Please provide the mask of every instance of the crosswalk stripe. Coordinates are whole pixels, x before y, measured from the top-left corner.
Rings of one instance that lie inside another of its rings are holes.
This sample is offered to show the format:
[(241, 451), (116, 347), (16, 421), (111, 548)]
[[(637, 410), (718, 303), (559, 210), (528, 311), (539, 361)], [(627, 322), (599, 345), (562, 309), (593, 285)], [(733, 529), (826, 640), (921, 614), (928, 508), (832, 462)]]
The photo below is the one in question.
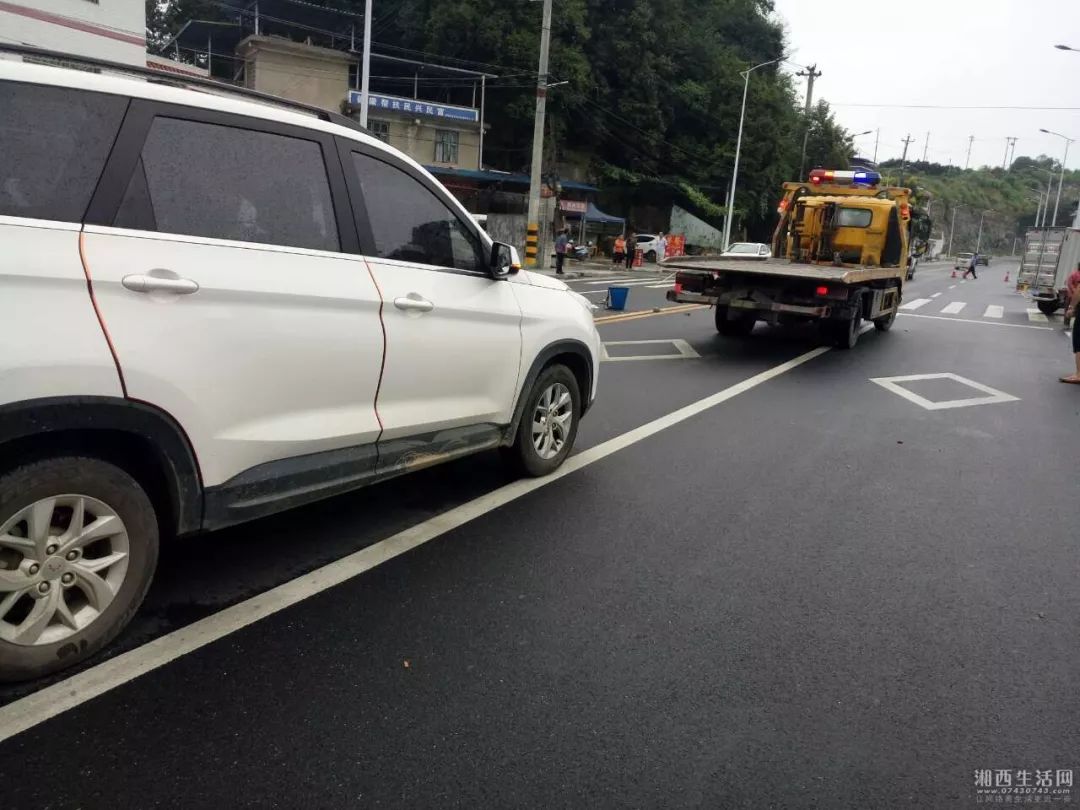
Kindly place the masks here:
[(1036, 322), (1045, 323), (1049, 321), (1047, 316), (1036, 308), (1028, 308), (1027, 313), (1029, 321)]
[(947, 305), (941, 310), (942, 314), (959, 314), (966, 306), (966, 302), (952, 302)]
[(1004, 311), (1004, 307), (999, 305), (988, 305), (982, 317), (989, 318), (995, 318), (999, 319), (1003, 317)]
[(902, 304), (900, 308), (902, 310), (915, 310), (931, 302), (931, 299), (925, 298), (919, 298), (906, 303)]
[(636, 280), (637, 277), (631, 277), (619, 277), (598, 281), (584, 282), (590, 286), (605, 285), (627, 281)]
[(939, 292), (931, 295), (931, 299), (936, 298), (942, 295), (942, 294), (943, 293)]
[(648, 289), (664, 289), (674, 287), (674, 282), (670, 282), (666, 283), (646, 285)]

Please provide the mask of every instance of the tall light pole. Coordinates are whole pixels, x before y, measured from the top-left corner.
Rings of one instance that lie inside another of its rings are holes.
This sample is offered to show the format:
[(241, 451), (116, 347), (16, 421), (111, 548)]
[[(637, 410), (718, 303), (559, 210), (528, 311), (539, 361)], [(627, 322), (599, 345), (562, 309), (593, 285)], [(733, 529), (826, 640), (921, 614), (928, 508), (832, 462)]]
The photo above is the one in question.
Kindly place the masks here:
[(876, 131), (875, 143), (874, 148), (874, 157), (873, 159), (876, 166), (877, 160), (878, 152), (880, 137), (880, 126)]
[(981, 247), (981, 240), (983, 229), (983, 222), (985, 214), (989, 212), (985, 210), (981, 212), (980, 217), (979, 228), (978, 232), (976, 249), (975, 253), (977, 254)]
[(949, 236), (948, 248), (945, 255), (952, 255), (952, 248), (955, 229), (956, 214), (958, 209), (963, 206), (955, 204), (953, 206)]
[(1041, 184), (1038, 189), (1029, 187), (1029, 190), (1037, 193), (1037, 202), (1038, 200), (1036, 216), (1034, 222), (1034, 228), (1040, 228), (1040, 216), (1043, 212), (1044, 193)]
[(361, 100), (360, 125), (366, 128), (368, 124), (370, 63), (371, 49), (371, 29), (373, 0), (366, 0), (364, 19), (364, 28), (362, 54)]
[[(744, 76), (744, 87), (738, 132), (736, 151), (724, 225), (723, 250), (727, 252), (730, 242), (731, 229), (734, 212), (734, 207), (742, 138), (750, 74), (757, 69), (781, 62), (785, 59), (786, 55), (779, 58), (755, 65), (746, 70), (739, 73)], [(551, 0), (545, 0), (549, 5)]]
[(543, 6), (539, 64), (537, 82), (531, 170), (528, 206), (526, 247), (526, 266), (537, 266), (539, 258), (539, 218), (544, 130), (546, 107), (546, 95), (548, 87), (548, 69), (552, 5), (552, 0), (543, 0)]
[(1066, 141), (1065, 149), (1060, 172), (1052, 222), (1050, 227), (1056, 227), (1056, 221), (1061, 194), (1068, 153), (1070, 145), (1075, 141), (1062, 134), (1042, 128), (1040, 128), (1040, 132), (1057, 136)]

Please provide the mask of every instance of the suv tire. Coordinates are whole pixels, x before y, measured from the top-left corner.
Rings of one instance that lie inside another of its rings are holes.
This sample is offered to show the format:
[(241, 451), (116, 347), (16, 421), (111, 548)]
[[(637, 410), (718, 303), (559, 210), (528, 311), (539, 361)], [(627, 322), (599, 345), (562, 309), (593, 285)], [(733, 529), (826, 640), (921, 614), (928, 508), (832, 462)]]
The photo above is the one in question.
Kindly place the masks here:
[(506, 449), (505, 456), (516, 472), (533, 477), (548, 475), (560, 467), (570, 453), (574, 443), (582, 410), (580, 390), (576, 378), (565, 365), (552, 365), (542, 371), (529, 392), (513, 444)]
[[(0, 476), (0, 556), (0, 681), (24, 680), (43, 676), (89, 657), (111, 641), (127, 624), (145, 597), (157, 563), (159, 543), (157, 515), (143, 487), (119, 467), (94, 458), (66, 456), (25, 464)], [(81, 532), (71, 525), (76, 515), (82, 515)], [(36, 610), (40, 624), (30, 618)]]

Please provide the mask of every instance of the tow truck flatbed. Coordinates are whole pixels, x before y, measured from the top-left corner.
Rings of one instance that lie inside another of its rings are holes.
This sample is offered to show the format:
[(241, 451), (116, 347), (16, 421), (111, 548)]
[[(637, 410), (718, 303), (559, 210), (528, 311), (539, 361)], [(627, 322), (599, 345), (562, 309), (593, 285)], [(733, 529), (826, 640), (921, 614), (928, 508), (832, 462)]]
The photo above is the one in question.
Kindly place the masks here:
[(680, 257), (663, 261), (662, 268), (680, 271), (696, 271), (708, 273), (737, 273), (756, 274), (803, 280), (820, 281), (854, 285), (889, 279), (902, 279), (905, 271), (896, 267), (872, 267), (849, 265), (818, 264), (792, 261), (785, 258), (755, 259), (733, 259)]

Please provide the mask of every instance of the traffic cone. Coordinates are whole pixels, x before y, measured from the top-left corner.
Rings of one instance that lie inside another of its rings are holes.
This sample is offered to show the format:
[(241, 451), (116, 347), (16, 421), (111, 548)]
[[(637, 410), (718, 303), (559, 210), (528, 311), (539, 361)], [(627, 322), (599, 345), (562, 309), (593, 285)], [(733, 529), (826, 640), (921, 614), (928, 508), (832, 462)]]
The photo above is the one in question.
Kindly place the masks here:
[(1004, 282), (1007, 283), (1009, 282), (1009, 272), (1007, 271), (1004, 278)]

